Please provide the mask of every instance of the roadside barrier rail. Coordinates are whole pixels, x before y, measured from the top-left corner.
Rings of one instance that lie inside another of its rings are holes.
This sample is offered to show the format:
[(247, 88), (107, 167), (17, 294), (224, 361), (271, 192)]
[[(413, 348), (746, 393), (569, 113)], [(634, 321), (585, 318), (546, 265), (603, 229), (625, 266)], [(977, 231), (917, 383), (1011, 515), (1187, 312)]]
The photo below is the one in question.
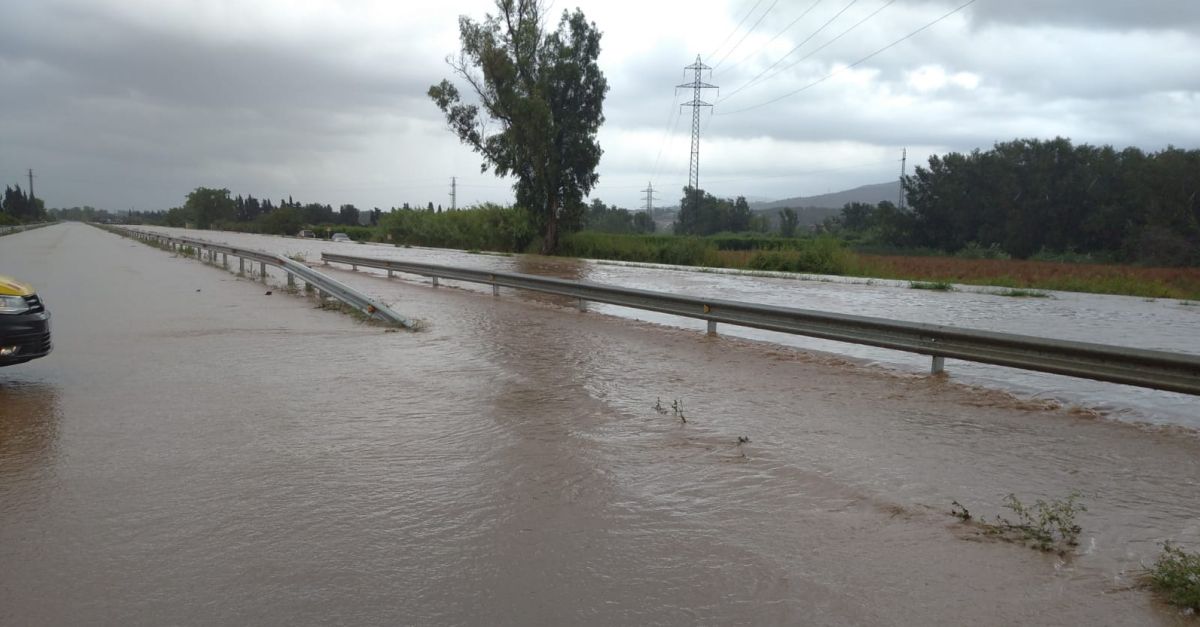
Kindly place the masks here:
[(932, 373), (943, 372), (945, 358), (956, 359), (1196, 395), (1200, 395), (1200, 355), (1187, 354), (1045, 338), (1031, 336), (750, 303), (694, 297), (539, 276), (323, 253), (324, 262), (387, 270), (389, 278), (396, 272), (430, 277), (436, 288), (439, 278), (491, 285), (496, 296), (502, 286), (575, 298), (582, 312), (591, 301), (705, 320), (710, 334), (716, 334), (717, 323), (722, 323), (910, 352), (932, 357)]
[(278, 267), (286, 273), (288, 288), (295, 288), (297, 277), (317, 292), (318, 298), (322, 303), (328, 297), (332, 297), (374, 319), (411, 329), (416, 325), (413, 321), (395, 312), (385, 305), (348, 286), (305, 265), (281, 255), (248, 249), (243, 249), (198, 239), (175, 237), (116, 226), (101, 227), (132, 238), (159, 244), (182, 253), (190, 248), (196, 259), (217, 264), (217, 254), (221, 255), (221, 266), (229, 270), (229, 256), (238, 258), (239, 274), (245, 273), (247, 261), (258, 263), (261, 280), (266, 281), (266, 266)]
[(44, 222), (42, 223), (37, 223), (20, 225), (6, 226), (0, 226), (0, 236), (7, 235), (12, 233), (21, 232), (56, 224), (56, 222)]

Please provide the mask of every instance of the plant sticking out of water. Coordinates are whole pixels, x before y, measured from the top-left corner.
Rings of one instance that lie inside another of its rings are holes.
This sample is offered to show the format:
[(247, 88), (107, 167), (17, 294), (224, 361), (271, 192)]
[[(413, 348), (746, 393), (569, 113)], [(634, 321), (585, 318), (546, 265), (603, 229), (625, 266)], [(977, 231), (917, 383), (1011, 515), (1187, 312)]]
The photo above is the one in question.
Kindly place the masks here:
[(1200, 612), (1200, 553), (1190, 553), (1166, 541), (1163, 545), (1163, 551), (1156, 562), (1145, 574), (1145, 581), (1170, 603), (1183, 608), (1189, 613)]
[(675, 417), (679, 418), (682, 423), (687, 423), (687, 420), (684, 414), (683, 404), (681, 399), (675, 399), (672, 403), (672, 407)]
[(666, 414), (667, 412), (666, 408), (662, 405), (661, 401), (661, 397), (656, 397), (656, 402), (653, 407), (657, 413), (662, 414)]
[[(1041, 551), (1065, 554), (1070, 548), (1078, 545), (1078, 537), (1082, 530), (1076, 521), (1076, 515), (1088, 510), (1080, 501), (1082, 494), (1074, 490), (1064, 498), (1048, 501), (1040, 500), (1029, 506), (1010, 493), (1004, 499), (1004, 507), (1014, 512), (1015, 521), (996, 515), (994, 523), (980, 519), (977, 523), (984, 534), (1008, 541), (1026, 544)], [(973, 517), (964, 506), (954, 500), (951, 514), (964, 522), (970, 521)]]
[(943, 281), (934, 281), (930, 282), (918, 281), (913, 281), (908, 285), (912, 289), (916, 289), (938, 291), (954, 291), (954, 287), (951, 283)]
[(306, 261), (306, 257), (301, 253), (296, 253), (286, 256), (292, 260), (300, 263), (304, 263)]
[(996, 292), (996, 294), (1002, 296), (1024, 298), (1024, 297), (1035, 298), (1047, 298), (1051, 295), (1041, 291), (1025, 289), (1012, 288), (1000, 292)]

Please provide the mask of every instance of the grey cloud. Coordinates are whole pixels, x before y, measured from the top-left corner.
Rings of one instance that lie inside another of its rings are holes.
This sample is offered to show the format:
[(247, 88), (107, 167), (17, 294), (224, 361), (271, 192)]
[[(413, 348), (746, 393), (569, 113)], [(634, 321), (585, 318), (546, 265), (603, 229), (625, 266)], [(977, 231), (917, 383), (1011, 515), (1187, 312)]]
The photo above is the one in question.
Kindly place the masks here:
[(1192, 0), (1090, 0), (1083, 2), (1068, 0), (981, 0), (970, 8), (978, 25), (1002, 24), (1023, 26), (1052, 24), (1086, 28), (1097, 28), (1117, 30), (1167, 30), (1186, 29), (1200, 24), (1200, 4)]

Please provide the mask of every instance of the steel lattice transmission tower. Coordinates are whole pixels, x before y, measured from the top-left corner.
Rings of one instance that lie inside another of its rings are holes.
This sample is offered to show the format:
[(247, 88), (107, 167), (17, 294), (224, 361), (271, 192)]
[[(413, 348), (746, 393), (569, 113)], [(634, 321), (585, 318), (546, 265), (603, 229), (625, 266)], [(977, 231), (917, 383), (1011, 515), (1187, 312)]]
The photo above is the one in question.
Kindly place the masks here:
[(652, 183), (648, 183), (648, 187), (644, 190), (641, 190), (645, 195), (646, 211), (648, 216), (652, 219), (653, 217), (653, 202), (656, 198)]
[(681, 107), (693, 107), (691, 142), (691, 152), (689, 170), (689, 186), (693, 191), (695, 198), (694, 202), (698, 202), (699, 194), (699, 155), (700, 133), (700, 110), (704, 107), (712, 107), (713, 105), (701, 100), (701, 90), (708, 89), (718, 89), (718, 87), (702, 81), (702, 74), (705, 70), (709, 71), (710, 79), (712, 68), (702, 63), (698, 54), (695, 62), (683, 69), (694, 71), (694, 82), (678, 85), (675, 89), (688, 88), (693, 89), (693, 98), (690, 102), (682, 103)]

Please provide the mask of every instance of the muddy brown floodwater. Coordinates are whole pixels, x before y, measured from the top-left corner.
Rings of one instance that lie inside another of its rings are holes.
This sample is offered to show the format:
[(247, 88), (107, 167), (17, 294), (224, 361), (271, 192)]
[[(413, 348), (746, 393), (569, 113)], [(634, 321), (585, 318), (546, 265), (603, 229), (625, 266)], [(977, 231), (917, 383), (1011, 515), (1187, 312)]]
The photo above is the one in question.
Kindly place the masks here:
[[(0, 371), (0, 623), (7, 625), (319, 624), (1196, 624), (1136, 585), (1164, 538), (1200, 547), (1200, 439), (1193, 430), (1129, 425), (932, 378), (894, 373), (795, 348), (571, 310), (553, 302), (329, 271), (429, 323), (420, 333), (388, 333), (247, 280), (83, 225), (67, 224), (0, 238), (0, 271), (35, 283), (54, 315), (55, 352), (47, 358)], [(992, 516), (1010, 491), (1027, 500), (1060, 497), (1073, 489), (1084, 493), (1081, 546), (1065, 558), (985, 539), (947, 515), (952, 499)], [(652, 408), (682, 399), (687, 423)]]

